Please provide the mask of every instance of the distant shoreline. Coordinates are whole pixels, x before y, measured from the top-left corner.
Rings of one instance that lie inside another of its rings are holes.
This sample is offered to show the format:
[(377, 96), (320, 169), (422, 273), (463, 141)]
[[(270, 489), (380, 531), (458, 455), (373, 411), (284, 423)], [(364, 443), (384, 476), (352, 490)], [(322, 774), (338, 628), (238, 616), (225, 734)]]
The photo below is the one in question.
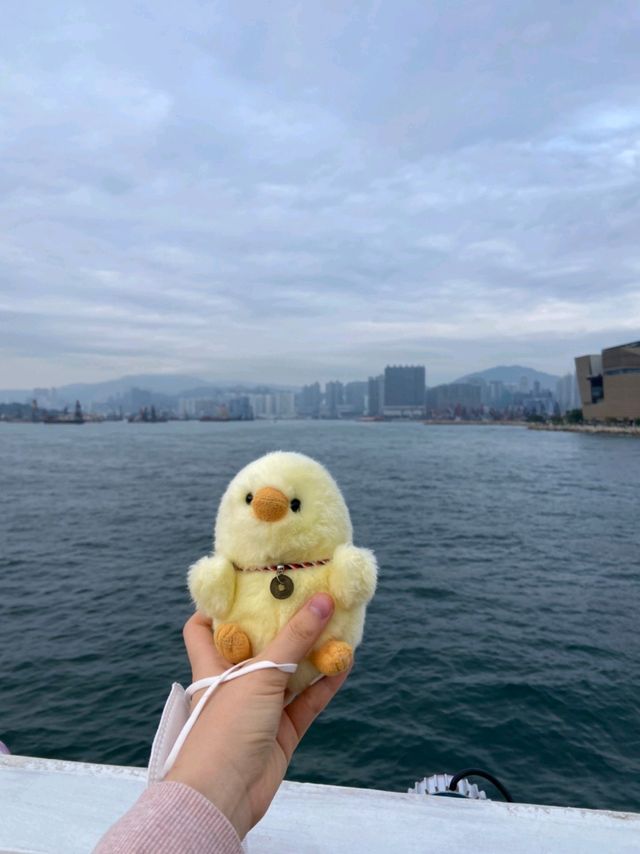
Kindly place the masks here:
[(426, 426), (483, 426), (522, 427), (532, 430), (558, 432), (568, 432), (588, 434), (601, 434), (621, 436), (633, 436), (640, 437), (640, 426), (578, 424), (554, 424), (532, 423), (524, 421), (485, 421), (463, 420), (429, 420), (422, 423)]
[(601, 425), (569, 424), (565, 425), (543, 424), (527, 424), (528, 429), (548, 431), (558, 431), (579, 433), (594, 434), (624, 435), (640, 437), (640, 427), (636, 426)]
[[(519, 420), (507, 421), (492, 421), (453, 419), (431, 420), (405, 419), (372, 419), (368, 418), (348, 419), (259, 419), (248, 421), (232, 419), (222, 419), (218, 422), (209, 423), (287, 423), (312, 422), (329, 424), (342, 423), (379, 423), (383, 424), (396, 423), (414, 424), (419, 423), (428, 427), (500, 427), (523, 428), (540, 431), (578, 433), (596, 435), (629, 436), (640, 437), (640, 426), (597, 424), (557, 424), (533, 423)], [(43, 420), (36, 422), (19, 419), (0, 419), (0, 424), (44, 424)], [(109, 419), (95, 419), (87, 418), (83, 423), (88, 424), (127, 423), (126, 418), (123, 422)], [(200, 423), (199, 419), (169, 419), (169, 423)], [(168, 423), (163, 421), (153, 422), (141, 422), (140, 424)], [(55, 421), (52, 426), (58, 426)]]
[(530, 427), (529, 423), (517, 420), (511, 421), (490, 421), (474, 420), (452, 419), (425, 420), (421, 422), (426, 426), (495, 426), (518, 427)]

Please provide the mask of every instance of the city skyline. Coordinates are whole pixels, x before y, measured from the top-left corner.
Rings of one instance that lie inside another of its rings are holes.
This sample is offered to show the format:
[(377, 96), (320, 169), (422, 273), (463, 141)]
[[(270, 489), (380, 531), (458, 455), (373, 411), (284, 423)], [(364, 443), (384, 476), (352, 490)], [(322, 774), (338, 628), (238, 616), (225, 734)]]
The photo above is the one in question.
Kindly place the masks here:
[(640, 253), (637, 240), (640, 115), (636, 95), (640, 66), (636, 42), (637, 6), (626, 0), (603, 5), (585, 0), (580, 9), (544, 0), (533, 6), (498, 0), (486, 8), (475, 3), (356, 3), (346, 8), (287, 2), (272, 10), (259, 3), (99, 3), (65, 0), (14, 6), (0, 33), (2, 52), (3, 152), (0, 173), (0, 387), (54, 386), (145, 372), (202, 374), (216, 380), (304, 384), (315, 377), (366, 376), (372, 364), (426, 364), (433, 385), (489, 365), (520, 363), (560, 376), (573, 368), (573, 357), (640, 337)]
[[(112, 386), (123, 389), (142, 388), (150, 388), (157, 392), (175, 394), (180, 394), (192, 387), (203, 386), (215, 387), (221, 389), (238, 387), (246, 389), (264, 387), (274, 391), (299, 391), (307, 385), (318, 384), (323, 388), (334, 383), (345, 385), (356, 382), (366, 383), (388, 368), (407, 366), (407, 363), (397, 362), (392, 365), (373, 365), (360, 376), (339, 376), (334, 374), (329, 378), (312, 377), (308, 381), (297, 384), (279, 382), (273, 378), (263, 381), (247, 379), (243, 380), (224, 380), (176, 374), (167, 374), (127, 375), (102, 381), (65, 383), (58, 385), (34, 384), (26, 388), (0, 388), (0, 396), (8, 400), (13, 400), (12, 394), (29, 398), (50, 392), (71, 389), (73, 394), (84, 386), (88, 388), (104, 386)], [(464, 382), (468, 377), (496, 373), (500, 375), (509, 374), (510, 378), (501, 381), (518, 385), (523, 374), (529, 374), (533, 383), (533, 375), (547, 379), (547, 387), (570, 373), (575, 374), (574, 366), (562, 374), (549, 374), (526, 365), (499, 365), (476, 371), (469, 371), (448, 381), (449, 383)], [(428, 366), (420, 365), (424, 370), (426, 388), (447, 383), (431, 381)]]
[[(448, 384), (426, 387), (425, 366), (411, 365), (385, 366), (384, 372), (367, 380), (327, 381), (323, 389), (318, 381), (295, 390), (280, 390), (275, 387), (219, 387), (202, 385), (169, 394), (142, 387), (145, 377), (138, 377), (139, 384), (124, 388), (124, 377), (119, 390), (105, 384), (85, 387), (35, 388), (29, 401), (2, 403), (4, 392), (0, 391), (0, 419), (52, 423), (84, 423), (82, 397), (90, 420), (121, 420), (153, 422), (179, 419), (209, 421), (243, 421), (264, 418), (272, 419), (309, 418), (322, 419), (367, 418), (375, 420), (406, 420), (459, 417), (474, 420), (516, 419), (558, 416), (575, 407), (579, 395), (575, 373), (558, 378), (523, 367), (498, 368)], [(74, 414), (70, 414), (71, 400), (75, 396)]]

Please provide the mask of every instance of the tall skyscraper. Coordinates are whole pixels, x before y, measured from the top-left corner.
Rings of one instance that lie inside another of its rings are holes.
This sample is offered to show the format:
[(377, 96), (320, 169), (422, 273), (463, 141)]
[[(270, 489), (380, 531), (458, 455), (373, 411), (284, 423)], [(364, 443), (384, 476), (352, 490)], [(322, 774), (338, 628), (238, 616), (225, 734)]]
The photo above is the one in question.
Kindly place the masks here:
[(305, 385), (297, 396), (296, 401), (297, 412), (301, 415), (309, 417), (318, 418), (320, 413), (321, 399), (321, 391), (319, 383), (316, 382), (310, 385)]
[(359, 415), (363, 414), (365, 409), (365, 401), (367, 390), (367, 384), (363, 381), (353, 381), (345, 384), (344, 391), (344, 404), (345, 410), (348, 414)]
[(391, 417), (424, 417), (425, 409), (426, 376), (424, 366), (386, 366), (384, 377), (384, 394), (383, 415)]
[(369, 377), (368, 381), (367, 402), (367, 415), (374, 417), (383, 415), (384, 393), (384, 375), (380, 375), (375, 377)]
[(556, 397), (560, 413), (563, 414), (569, 410), (580, 408), (581, 405), (579, 397), (577, 381), (575, 373), (567, 373), (556, 382)]
[(232, 420), (253, 420), (254, 416), (248, 396), (247, 395), (235, 397), (230, 399), (228, 405), (229, 418)]
[(325, 408), (327, 417), (331, 418), (335, 418), (339, 417), (340, 409), (343, 403), (344, 393), (344, 387), (342, 383), (338, 381), (326, 382), (325, 391)]

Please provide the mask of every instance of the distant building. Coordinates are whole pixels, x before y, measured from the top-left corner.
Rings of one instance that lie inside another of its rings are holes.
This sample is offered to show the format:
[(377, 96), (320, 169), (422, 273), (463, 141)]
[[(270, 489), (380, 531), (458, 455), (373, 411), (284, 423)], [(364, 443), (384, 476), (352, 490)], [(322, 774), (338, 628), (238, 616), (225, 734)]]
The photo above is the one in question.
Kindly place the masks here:
[(384, 377), (384, 391), (383, 414), (388, 417), (423, 417), (425, 410), (425, 403), (426, 379), (424, 366), (386, 366)]
[(640, 341), (604, 349), (600, 355), (587, 355), (575, 357), (576, 371), (584, 418), (588, 420), (604, 420), (608, 419), (631, 420), (640, 420)]
[[(193, 399), (187, 398), (179, 398), (178, 403), (178, 413), (181, 418), (187, 419), (195, 416), (195, 410), (193, 406)], [(116, 407), (112, 406), (113, 410)]]
[(348, 416), (355, 416), (364, 414), (367, 391), (367, 383), (363, 381), (353, 381), (345, 384), (344, 389), (342, 414)]
[(557, 381), (555, 394), (560, 414), (564, 415), (567, 411), (580, 408), (581, 404), (578, 388), (577, 379), (575, 373), (568, 373)]
[(271, 395), (264, 393), (257, 393), (253, 394), (249, 394), (248, 396), (254, 415), (256, 419), (272, 417)]
[(298, 413), (303, 416), (315, 418), (319, 417), (322, 399), (320, 384), (317, 382), (310, 385), (305, 385), (296, 397), (296, 409)]
[(369, 377), (367, 387), (367, 414), (372, 417), (382, 416), (383, 412), (384, 398), (384, 375), (380, 375), (375, 377)]
[(488, 384), (488, 393), (486, 402), (491, 408), (499, 409), (508, 405), (511, 401), (511, 395), (502, 381), (491, 380)]
[(239, 396), (229, 400), (228, 407), (229, 420), (253, 420), (253, 413), (248, 396)]
[(344, 387), (342, 383), (338, 381), (326, 382), (325, 391), (325, 410), (324, 414), (329, 418), (338, 418), (344, 401)]
[(547, 389), (539, 389), (538, 395), (534, 393), (524, 396), (521, 402), (524, 415), (531, 415), (535, 414), (547, 417), (549, 417), (557, 414), (557, 404), (551, 391)]
[(219, 401), (215, 399), (205, 398), (179, 398), (179, 411), (182, 418), (218, 417), (220, 405)]
[(440, 385), (427, 390), (427, 410), (432, 413), (438, 413), (461, 414), (455, 410), (479, 410), (482, 405), (482, 387), (474, 383), (454, 383)]
[(273, 395), (275, 403), (276, 417), (283, 418), (295, 418), (295, 393), (288, 391), (276, 392)]
[(125, 392), (122, 396), (122, 403), (126, 411), (132, 413), (136, 413), (143, 409), (152, 405), (153, 401), (153, 396), (151, 391), (136, 387), (132, 387)]
[(255, 418), (291, 418), (295, 417), (295, 396), (293, 392), (269, 392), (250, 394), (248, 396)]

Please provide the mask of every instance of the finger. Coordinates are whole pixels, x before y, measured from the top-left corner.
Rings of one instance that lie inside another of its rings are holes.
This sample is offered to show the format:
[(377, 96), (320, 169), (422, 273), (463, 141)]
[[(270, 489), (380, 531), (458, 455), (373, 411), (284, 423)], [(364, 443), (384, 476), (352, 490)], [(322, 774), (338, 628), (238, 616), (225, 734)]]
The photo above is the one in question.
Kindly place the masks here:
[(348, 676), (350, 671), (345, 671), (344, 673), (334, 676), (323, 678), (306, 689), (290, 703), (285, 712), (292, 722), (299, 741), (301, 739), (313, 721), (326, 707), (344, 683)]
[(184, 625), (183, 636), (192, 671), (192, 681), (220, 673), (227, 669), (228, 665), (215, 647), (213, 639), (211, 620), (199, 612), (195, 612)]
[(263, 659), (268, 659), (279, 663), (300, 662), (307, 656), (325, 628), (334, 611), (334, 601), (327, 593), (317, 593), (294, 615), (262, 653), (259, 657)]

